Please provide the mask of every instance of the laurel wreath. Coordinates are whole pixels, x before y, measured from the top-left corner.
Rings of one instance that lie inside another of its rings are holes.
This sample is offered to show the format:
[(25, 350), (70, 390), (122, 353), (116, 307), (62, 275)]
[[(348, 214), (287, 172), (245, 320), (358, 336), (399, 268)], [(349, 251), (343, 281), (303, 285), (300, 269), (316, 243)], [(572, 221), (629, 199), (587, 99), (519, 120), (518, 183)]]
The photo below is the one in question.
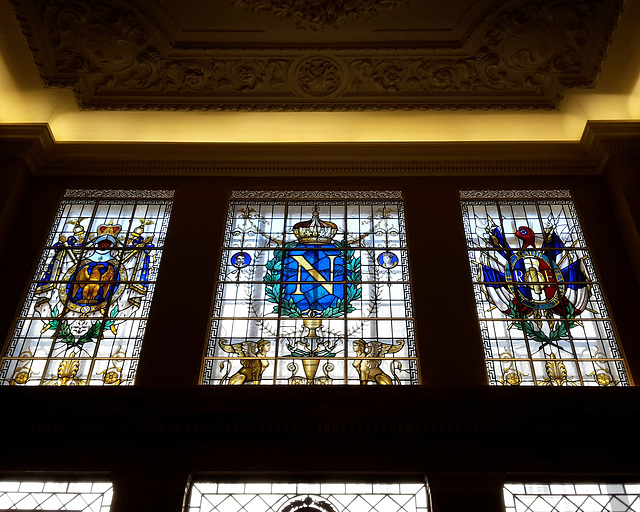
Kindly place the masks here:
[[(324, 309), (319, 317), (328, 318), (337, 318), (356, 309), (351, 302), (362, 297), (361, 287), (358, 283), (361, 279), (361, 257), (355, 257), (355, 250), (351, 249), (344, 241), (338, 241), (333, 244), (337, 249), (345, 249), (345, 265), (347, 282), (345, 299), (338, 299), (335, 305)], [(265, 290), (268, 302), (275, 303), (273, 313), (292, 318), (302, 318), (303, 312), (293, 300), (294, 299), (281, 297), (282, 286), (281, 282), (282, 274), (282, 264), (284, 256), (284, 250), (275, 250), (273, 258), (266, 263), (267, 272), (264, 278), (266, 283)], [(285, 244), (283, 248), (295, 248), (299, 243), (294, 241)]]
[[(552, 344), (563, 339), (568, 337), (570, 329), (579, 324), (574, 320), (575, 316), (575, 307), (568, 301), (566, 305), (567, 311), (567, 317), (568, 322), (558, 322), (557, 327), (550, 331), (548, 337), (542, 330), (536, 330), (533, 321), (515, 322), (513, 326), (519, 330), (523, 330), (531, 340), (545, 344)], [(521, 320), (516, 310), (514, 302), (510, 302), (509, 307), (508, 316), (514, 319)]]
[(103, 331), (108, 329), (117, 334), (114, 317), (118, 315), (118, 306), (116, 305), (109, 314), (110, 319), (106, 321), (101, 326), (101, 322), (97, 321), (81, 336), (77, 340), (71, 331), (67, 320), (58, 318), (60, 314), (56, 305), (52, 311), (52, 316), (56, 318), (50, 320), (45, 330), (54, 329), (58, 329), (52, 337), (65, 344), (69, 348), (77, 347), (82, 348), (87, 343), (97, 340)]

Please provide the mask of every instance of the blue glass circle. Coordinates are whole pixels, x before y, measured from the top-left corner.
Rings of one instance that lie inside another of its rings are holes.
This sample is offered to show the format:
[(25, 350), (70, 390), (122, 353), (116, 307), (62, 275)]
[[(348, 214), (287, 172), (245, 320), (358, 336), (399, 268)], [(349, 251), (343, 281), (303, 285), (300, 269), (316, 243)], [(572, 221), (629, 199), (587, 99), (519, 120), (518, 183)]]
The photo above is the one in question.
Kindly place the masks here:
[(241, 268), (245, 267), (250, 264), (251, 260), (250, 255), (244, 252), (236, 252), (231, 258), (231, 264), (237, 268)]
[(395, 267), (399, 261), (397, 256), (391, 252), (387, 251), (380, 254), (377, 259), (379, 265), (386, 269), (390, 269)]

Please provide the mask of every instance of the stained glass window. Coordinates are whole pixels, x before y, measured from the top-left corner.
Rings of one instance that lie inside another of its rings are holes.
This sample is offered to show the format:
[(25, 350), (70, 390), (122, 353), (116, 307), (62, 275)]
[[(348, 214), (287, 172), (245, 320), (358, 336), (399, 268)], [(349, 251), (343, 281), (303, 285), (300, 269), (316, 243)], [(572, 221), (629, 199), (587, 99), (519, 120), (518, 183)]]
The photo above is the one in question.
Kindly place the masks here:
[(301, 192), (235, 191), (230, 201), (209, 341), (204, 362), (202, 384), (283, 384), (306, 385), (350, 384), (394, 385), (418, 383), (418, 377), (403, 203), (400, 192)]
[(61, 511), (70, 510), (78, 512), (109, 512), (111, 504), (113, 491), (111, 483), (99, 482), (34, 482), (0, 481), (0, 510), (34, 510)]
[(551, 511), (574, 512), (604, 512), (608, 511), (623, 512), (637, 512), (640, 508), (640, 485), (633, 484), (510, 484), (505, 484), (504, 489), (505, 511), (510, 512), (546, 512)]
[(465, 191), (461, 192), (463, 216), (489, 380), (492, 385), (589, 386), (629, 385), (625, 364), (616, 340), (614, 325), (609, 315), (601, 286), (581, 228), (577, 213), (568, 191), (555, 190), (551, 191)]
[(173, 191), (68, 190), (60, 204), (47, 241), (6, 349), (0, 372), (1, 383), (5, 385), (131, 385), (134, 379), (170, 215)]
[(359, 512), (429, 512), (429, 503), (426, 485), (422, 483), (390, 483), (386, 484), (356, 483), (195, 483), (192, 488), (189, 503), (189, 512), (208, 512), (215, 511), (236, 512)]

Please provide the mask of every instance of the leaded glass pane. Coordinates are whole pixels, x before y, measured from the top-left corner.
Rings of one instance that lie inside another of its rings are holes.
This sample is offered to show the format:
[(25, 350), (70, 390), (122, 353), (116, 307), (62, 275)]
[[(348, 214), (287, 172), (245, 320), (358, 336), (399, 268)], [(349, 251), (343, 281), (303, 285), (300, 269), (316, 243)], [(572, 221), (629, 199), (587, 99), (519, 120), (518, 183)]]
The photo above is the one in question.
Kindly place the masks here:
[(171, 209), (172, 191), (78, 191), (68, 191), (58, 209), (50, 233), (11, 336), (0, 368), (0, 381), (5, 385), (129, 385), (133, 383), (162, 253)]
[(640, 510), (640, 496), (637, 485), (623, 484), (519, 484), (512, 483), (504, 485), (503, 493), (506, 512), (545, 512), (549, 511), (568, 512), (636, 512)]
[(189, 512), (211, 512), (215, 511), (236, 512), (374, 512), (428, 512), (430, 508), (426, 485), (422, 483), (392, 484), (312, 483), (233, 483), (193, 483), (190, 494)]
[(62, 482), (36, 482), (0, 481), (0, 510), (38, 510), (57, 511), (69, 510), (87, 512), (110, 512), (113, 492), (112, 484), (104, 482), (78, 482), (74, 483)]
[(489, 380), (492, 385), (586, 386), (606, 386), (629, 385), (625, 363), (617, 343), (614, 326), (609, 314), (597, 273), (584, 237), (575, 207), (567, 191), (529, 191), (531, 199), (527, 199), (527, 194), (508, 191), (462, 191), (462, 209), (470, 264)]
[(339, 384), (418, 384), (418, 376), (403, 202), (397, 192), (336, 192), (334, 200), (329, 192), (315, 192), (306, 200), (303, 192), (234, 192), (230, 202), (208, 346), (205, 356), (202, 384), (276, 384), (316, 385)]

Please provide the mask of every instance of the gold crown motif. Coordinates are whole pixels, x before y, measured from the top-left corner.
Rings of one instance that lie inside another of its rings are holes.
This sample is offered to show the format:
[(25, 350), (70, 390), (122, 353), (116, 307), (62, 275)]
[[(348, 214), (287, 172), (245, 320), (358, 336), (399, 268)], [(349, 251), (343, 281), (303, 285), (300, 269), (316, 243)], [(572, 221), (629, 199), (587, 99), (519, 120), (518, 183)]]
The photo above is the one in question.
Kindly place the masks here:
[(108, 224), (103, 224), (98, 226), (97, 233), (99, 235), (108, 235), (115, 236), (122, 230), (122, 226), (113, 223), (112, 219)]
[(104, 250), (106, 250), (111, 247), (118, 243), (117, 237), (122, 229), (122, 225), (115, 224), (111, 220), (108, 225), (104, 224), (98, 226), (97, 233), (98, 236), (94, 239), (93, 243), (98, 247)]
[(333, 222), (321, 220), (317, 208), (314, 207), (314, 211), (310, 220), (300, 222), (294, 225), (293, 230), (296, 237), (301, 243), (310, 244), (323, 244), (330, 243), (333, 238), (336, 234), (338, 229), (337, 225)]

